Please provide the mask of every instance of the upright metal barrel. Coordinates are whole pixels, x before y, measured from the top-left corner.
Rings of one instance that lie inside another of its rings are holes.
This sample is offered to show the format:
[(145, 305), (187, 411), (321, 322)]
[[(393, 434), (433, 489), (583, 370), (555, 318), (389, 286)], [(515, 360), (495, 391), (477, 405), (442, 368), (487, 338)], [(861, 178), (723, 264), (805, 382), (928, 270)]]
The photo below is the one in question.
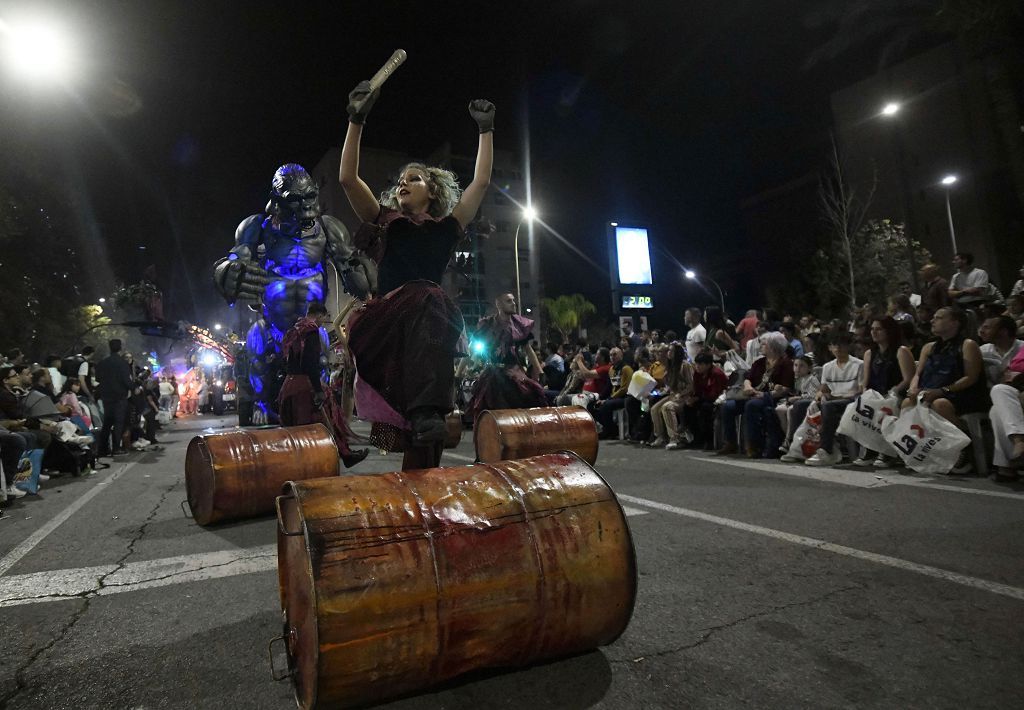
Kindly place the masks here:
[(273, 512), (275, 499), (286, 481), (336, 476), (339, 471), (339, 454), (329, 430), (322, 423), (296, 427), (232, 431), (193, 437), (186, 452), (185, 469), (188, 503), (196, 523), (205, 525), (255, 517)]
[(522, 458), (567, 450), (573, 451), (590, 464), (596, 463), (598, 448), (598, 435), (594, 419), (585, 408), (573, 406), (560, 407), (521, 409), (486, 410), (479, 413), (474, 424), (474, 441), (478, 462), (492, 462)]
[(493, 464), (289, 482), (278, 500), (278, 566), (289, 666), (298, 704), (304, 708), (364, 705), (407, 693), (477, 668), (518, 666), (587, 650), (613, 642), (626, 628), (634, 605), (637, 581), (634, 551), (625, 516), (612, 490), (588, 464), (569, 452)]

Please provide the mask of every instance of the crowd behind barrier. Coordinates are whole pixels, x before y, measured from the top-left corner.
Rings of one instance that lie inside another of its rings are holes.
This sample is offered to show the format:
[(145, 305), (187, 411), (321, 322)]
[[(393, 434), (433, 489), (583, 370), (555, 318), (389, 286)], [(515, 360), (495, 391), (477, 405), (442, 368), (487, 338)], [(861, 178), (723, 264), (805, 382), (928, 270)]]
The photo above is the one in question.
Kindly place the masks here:
[(603, 439), (621, 439), (642, 447), (710, 450), (721, 456), (742, 455), (824, 467), (846, 464), (959, 474), (987, 474), (991, 463), (996, 480), (1014, 481), (1024, 466), (1024, 417), (1020, 392), (1024, 386), (1024, 272), (1005, 296), (965, 252), (954, 257), (954, 274), (947, 280), (935, 263), (921, 269), (922, 294), (913, 293), (909, 283), (893, 284), (892, 294), (878, 294), (844, 318), (821, 322), (813, 314), (751, 309), (736, 323), (717, 307), (686, 309), (680, 330), (636, 332), (625, 326), (618, 343), (549, 343), (542, 348), (543, 372), (539, 374), (550, 405), (583, 405), (596, 417)]

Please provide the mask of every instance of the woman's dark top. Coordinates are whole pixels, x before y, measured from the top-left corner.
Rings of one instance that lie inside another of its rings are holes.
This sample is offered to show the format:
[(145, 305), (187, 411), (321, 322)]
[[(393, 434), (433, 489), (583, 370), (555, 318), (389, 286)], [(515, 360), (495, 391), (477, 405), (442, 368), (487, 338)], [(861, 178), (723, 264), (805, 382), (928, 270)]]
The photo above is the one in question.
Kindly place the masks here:
[[(957, 337), (946, 340), (936, 340), (919, 377), (918, 388), (921, 390), (947, 387), (966, 375), (962, 351), (964, 338)], [(953, 404), (957, 414), (988, 411), (990, 403), (984, 372), (981, 372), (973, 384), (963, 391), (951, 392), (946, 396)]]
[(767, 358), (762, 356), (755, 361), (745, 377), (757, 391), (770, 392), (776, 385), (780, 385), (790, 390), (794, 388), (794, 378), (793, 361), (788, 357), (780, 358), (773, 369), (766, 371), (767, 365)]
[(903, 379), (897, 356), (897, 350), (892, 348), (882, 351), (877, 347), (871, 349), (871, 360), (868, 381), (868, 388), (885, 395), (896, 385), (900, 383)]
[(456, 219), (451, 215), (438, 219), (426, 214), (409, 215), (383, 206), (375, 224), (364, 224), (357, 232), (354, 239), (356, 246), (371, 256), (378, 263), (378, 294), (383, 295), (412, 281), (423, 280), (440, 283), (457, 243), (464, 238), (464, 231)]

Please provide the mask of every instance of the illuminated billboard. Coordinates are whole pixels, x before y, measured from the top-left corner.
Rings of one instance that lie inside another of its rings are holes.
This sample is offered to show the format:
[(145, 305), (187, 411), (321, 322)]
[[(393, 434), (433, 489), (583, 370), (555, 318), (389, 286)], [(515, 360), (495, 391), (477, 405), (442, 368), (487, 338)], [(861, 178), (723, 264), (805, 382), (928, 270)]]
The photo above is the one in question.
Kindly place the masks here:
[(615, 226), (615, 238), (619, 284), (644, 285), (653, 285), (648, 235), (647, 228)]

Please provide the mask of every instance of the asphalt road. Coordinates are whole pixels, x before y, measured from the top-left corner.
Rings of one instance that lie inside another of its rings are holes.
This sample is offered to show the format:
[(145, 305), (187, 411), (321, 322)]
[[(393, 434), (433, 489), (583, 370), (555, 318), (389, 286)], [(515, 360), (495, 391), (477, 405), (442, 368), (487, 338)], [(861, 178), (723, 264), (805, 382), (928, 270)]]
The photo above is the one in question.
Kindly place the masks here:
[[(386, 705), (390, 708), (725, 708), (729, 707), (998, 708), (1018, 706), (1024, 687), (1024, 487), (1003, 487), (982, 479), (954, 480), (845, 469), (839, 471), (716, 458), (689, 452), (642, 451), (614, 442), (602, 445), (597, 466), (626, 506), (639, 563), (639, 594), (631, 626), (616, 643), (583, 655), (524, 669), (479, 673)], [(92, 478), (51, 480), (37, 498), (21, 499), (0, 526), (0, 708), (294, 708), (290, 685), (272, 680), (266, 643), (281, 630), (272, 517), (206, 530), (182, 514), (184, 447), (194, 434), (231, 425), (228, 419), (179, 420), (163, 433), (166, 450), (132, 455)], [(396, 470), (401, 459), (372, 455), (357, 472)], [(471, 435), (444, 460), (454, 466), (472, 460)]]

